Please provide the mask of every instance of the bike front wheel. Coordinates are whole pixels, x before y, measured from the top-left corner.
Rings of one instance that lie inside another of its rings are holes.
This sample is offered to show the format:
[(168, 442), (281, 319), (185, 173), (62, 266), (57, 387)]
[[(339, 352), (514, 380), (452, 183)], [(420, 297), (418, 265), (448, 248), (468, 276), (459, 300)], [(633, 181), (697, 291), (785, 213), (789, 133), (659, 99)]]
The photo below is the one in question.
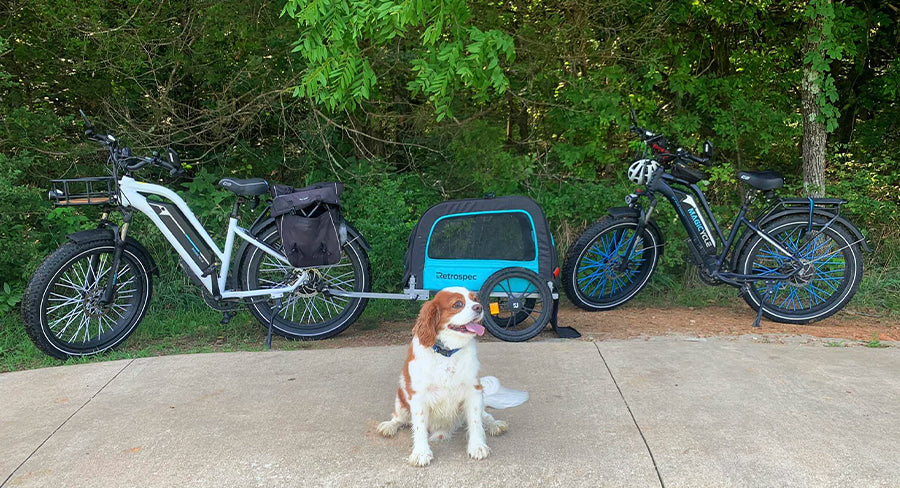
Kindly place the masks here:
[(848, 303), (857, 290), (861, 280), (863, 268), (862, 255), (849, 230), (838, 224), (823, 229), (829, 220), (816, 216), (811, 227), (808, 216), (795, 215), (784, 217), (766, 225), (764, 231), (793, 255), (799, 258), (801, 264), (795, 264), (791, 258), (759, 235), (754, 235), (740, 251), (739, 268), (743, 274), (759, 275), (764, 279), (766, 275), (785, 274), (800, 266), (792, 278), (767, 284), (763, 281), (752, 283), (743, 295), (746, 302), (756, 311), (763, 303), (763, 315), (769, 319), (780, 323), (805, 324), (823, 319), (835, 313)]
[[(646, 285), (655, 269), (659, 257), (662, 241), (654, 227), (649, 225), (645, 227), (641, 235), (637, 235), (638, 221), (631, 219), (620, 219), (605, 217), (586, 230), (569, 249), (563, 268), (563, 285), (570, 300), (580, 308), (590, 311), (608, 310), (621, 305), (637, 295)], [(633, 249), (629, 256), (624, 256), (633, 240)]]
[[(71, 242), (64, 245), (45, 259), (32, 276), (23, 298), (23, 317), (27, 333), (36, 346), (47, 354), (60, 359), (97, 354), (117, 346), (133, 332), (145, 315), (152, 292), (151, 265), (139, 250), (126, 243), (122, 251), (118, 273), (113, 278), (112, 265), (116, 244), (111, 239), (77, 243)], [(110, 303), (103, 303), (102, 297), (112, 279), (113, 292)]]
[[(288, 338), (314, 340), (332, 337), (343, 331), (359, 317), (367, 304), (367, 299), (343, 297), (329, 294), (323, 289), (362, 292), (370, 291), (372, 282), (370, 265), (367, 254), (357, 241), (344, 244), (340, 263), (333, 265), (308, 268), (295, 268), (274, 258), (255, 246), (250, 246), (245, 257), (241, 261), (239, 281), (243, 290), (254, 290), (286, 286), (299, 276), (303, 277), (304, 282), (293, 294), (283, 297), (281, 309), (273, 324), (273, 332)], [(248, 307), (259, 322), (267, 327), (276, 309), (275, 300), (265, 295), (249, 299)], [(276, 227), (270, 226), (262, 230), (256, 238), (272, 248), (283, 252), (281, 240)]]

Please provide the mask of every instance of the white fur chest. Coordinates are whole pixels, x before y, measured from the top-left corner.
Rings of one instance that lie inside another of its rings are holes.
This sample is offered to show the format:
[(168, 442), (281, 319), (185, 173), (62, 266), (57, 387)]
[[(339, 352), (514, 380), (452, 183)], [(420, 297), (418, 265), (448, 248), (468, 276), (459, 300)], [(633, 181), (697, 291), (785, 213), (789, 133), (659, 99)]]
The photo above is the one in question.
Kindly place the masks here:
[(415, 360), (410, 363), (410, 376), (413, 389), (424, 394), (423, 399), (430, 411), (432, 423), (440, 424), (453, 419), (459, 415), (461, 406), (467, 396), (476, 386), (479, 364), (477, 358), (475, 347), (464, 347), (448, 358), (418, 344), (414, 344)]

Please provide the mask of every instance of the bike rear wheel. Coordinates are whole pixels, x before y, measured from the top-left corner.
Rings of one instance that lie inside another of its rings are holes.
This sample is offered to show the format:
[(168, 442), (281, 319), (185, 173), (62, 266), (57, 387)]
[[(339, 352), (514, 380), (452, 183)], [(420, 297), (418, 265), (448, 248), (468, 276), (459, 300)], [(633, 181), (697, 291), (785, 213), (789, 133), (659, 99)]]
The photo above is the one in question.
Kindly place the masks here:
[[(655, 269), (659, 256), (662, 242), (654, 227), (647, 225), (641, 236), (635, 237), (638, 225), (636, 220), (605, 217), (586, 230), (569, 249), (563, 268), (563, 285), (570, 300), (580, 308), (590, 311), (608, 310), (621, 305), (637, 295), (646, 285)], [(626, 258), (625, 254), (632, 239), (636, 239), (632, 253)], [(626, 259), (628, 263), (623, 270), (621, 265)]]
[(115, 245), (111, 239), (66, 244), (46, 258), (34, 273), (26, 289), (23, 299), (23, 317), (27, 333), (37, 347), (51, 356), (62, 359), (72, 356), (84, 356), (97, 354), (119, 345), (133, 332), (145, 315), (152, 292), (151, 266), (137, 250), (126, 244), (122, 252), (111, 303), (103, 305), (101, 298), (112, 276), (111, 270)]
[[(861, 281), (863, 264), (861, 252), (851, 233), (843, 226), (833, 225), (824, 230), (820, 230), (829, 220), (816, 216), (811, 227), (807, 216), (793, 215), (779, 219), (765, 226), (765, 232), (802, 261), (803, 267), (791, 280), (774, 282), (771, 287), (771, 295), (765, 282), (754, 282), (743, 295), (746, 302), (756, 311), (763, 304), (763, 315), (771, 320), (784, 323), (805, 324), (823, 319), (835, 313), (847, 304), (856, 292)], [(791, 270), (791, 258), (756, 234), (748, 241), (740, 253), (739, 268), (743, 274), (780, 274)]]
[[(305, 282), (293, 294), (283, 297), (281, 310), (273, 324), (273, 332), (288, 338), (316, 340), (335, 336), (351, 325), (360, 315), (367, 304), (367, 299), (342, 297), (323, 293), (323, 289), (364, 292), (371, 290), (371, 271), (368, 258), (363, 248), (356, 241), (343, 244), (341, 262), (334, 265), (299, 269), (278, 261), (255, 246), (248, 247), (247, 255), (241, 260), (239, 281), (243, 290), (254, 290), (283, 286), (293, 281), (295, 276), (306, 274)], [(260, 323), (267, 327), (276, 307), (274, 300), (264, 295), (248, 300), (248, 308)], [(273, 249), (282, 250), (282, 243), (275, 225), (262, 229), (257, 238)]]

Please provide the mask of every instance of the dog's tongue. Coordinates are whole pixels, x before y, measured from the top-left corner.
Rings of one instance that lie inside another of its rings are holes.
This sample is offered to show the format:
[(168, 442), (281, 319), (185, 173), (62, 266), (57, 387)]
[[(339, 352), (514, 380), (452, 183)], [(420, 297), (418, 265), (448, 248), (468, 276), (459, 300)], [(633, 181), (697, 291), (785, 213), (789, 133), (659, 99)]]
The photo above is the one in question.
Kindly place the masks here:
[(478, 336), (482, 336), (485, 330), (483, 326), (475, 322), (471, 322), (467, 324), (466, 323), (465, 327), (467, 331), (474, 333)]

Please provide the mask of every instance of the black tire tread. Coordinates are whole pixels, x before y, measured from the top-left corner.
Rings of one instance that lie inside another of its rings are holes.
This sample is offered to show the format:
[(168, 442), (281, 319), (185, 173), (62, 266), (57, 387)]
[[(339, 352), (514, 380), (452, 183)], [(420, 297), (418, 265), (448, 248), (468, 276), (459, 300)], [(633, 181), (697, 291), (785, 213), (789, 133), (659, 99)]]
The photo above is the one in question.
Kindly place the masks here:
[[(577, 259), (588, 245), (592, 243), (598, 235), (606, 231), (610, 226), (624, 222), (636, 223), (634, 219), (628, 218), (617, 218), (607, 215), (598, 220), (584, 231), (569, 248), (566, 254), (562, 271), (562, 279), (563, 287), (569, 300), (578, 307), (588, 311), (610, 310), (618, 307), (629, 301), (641, 291), (650, 280), (645, 281), (628, 299), (614, 306), (599, 306), (587, 303), (581, 300), (575, 288), (574, 279), (576, 272)], [(655, 272), (659, 257), (661, 253), (657, 251), (649, 275)], [(652, 226), (648, 225), (646, 231), (654, 234), (654, 238), (661, 243), (661, 239)]]
[[(60, 268), (74, 256), (98, 245), (114, 245), (113, 239), (104, 239), (79, 243), (69, 242), (61, 246), (42, 261), (33, 274), (27, 285), (23, 295), (22, 306), (23, 319), (26, 332), (28, 336), (38, 349), (51, 356), (60, 359), (68, 359), (71, 355), (58, 350), (48, 343), (42, 332), (40, 316), (42, 312), (41, 305), (43, 294), (52, 278)], [(144, 262), (144, 266), (147, 271), (145, 275), (147, 282), (147, 296), (145, 305), (140, 315), (136, 319), (137, 324), (131, 327), (129, 332), (120, 338), (112, 345), (94, 354), (113, 349), (126, 340), (135, 330), (146, 314), (149, 303), (152, 297), (153, 283), (151, 269), (152, 263)], [(126, 244), (126, 247), (136, 259), (141, 260), (141, 253)]]
[[(479, 302), (483, 305), (489, 303), (489, 295), (490, 291), (487, 285), (494, 280), (500, 281), (508, 276), (523, 278), (531, 282), (537, 287), (541, 297), (542, 304), (541, 321), (522, 331), (517, 331), (517, 334), (511, 334), (493, 322), (489, 312), (486, 313), (483, 322), (487, 330), (496, 337), (507, 342), (523, 342), (531, 339), (543, 331), (551, 319), (553, 302), (552, 293), (548, 285), (535, 273), (529, 269), (518, 267), (503, 268), (488, 277), (478, 294)], [(516, 325), (524, 320), (516, 320)]]
[[(356, 321), (366, 308), (369, 299), (363, 298), (354, 312), (350, 315), (336, 328), (325, 333), (314, 335), (304, 335), (294, 334), (279, 328), (277, 319), (273, 328), (273, 333), (292, 340), (323, 340), (336, 336), (345, 330)], [(365, 277), (365, 285), (362, 291), (371, 291), (372, 279), (371, 265), (365, 249), (356, 241), (347, 243), (343, 246), (352, 246), (359, 256), (363, 266), (363, 273)], [(248, 245), (246, 255), (239, 257), (240, 266), (238, 283), (243, 287), (250, 272), (251, 254), (255, 248)], [(254, 306), (252, 299), (248, 299), (246, 305), (248, 309), (261, 325), (268, 327), (269, 319)], [(275, 229), (274, 224), (260, 229), (256, 237), (266, 235), (270, 229)]]
[[(840, 300), (840, 304), (823, 314), (810, 318), (787, 319), (773, 315), (763, 307), (763, 316), (775, 322), (800, 325), (806, 325), (830, 317), (842, 309), (852, 298), (858, 290), (861, 281), (863, 270), (863, 257), (858, 244), (853, 244), (849, 248), (855, 257), (857, 264), (848, 293)], [(789, 223), (798, 223), (807, 224), (809, 217), (798, 215), (788, 215), (766, 224), (765, 229), (776, 228)], [(754, 244), (762, 238), (755, 236), (747, 240), (744, 246), (739, 252), (738, 269), (743, 269)], [(849, 243), (853, 243), (854, 239), (853, 234), (850, 230), (839, 224), (835, 224), (830, 227)], [(758, 311), (759, 305), (753, 298), (749, 292), (742, 292), (741, 295), (744, 300), (754, 311)], [(822, 217), (816, 216), (813, 220), (820, 225), (828, 221)]]

